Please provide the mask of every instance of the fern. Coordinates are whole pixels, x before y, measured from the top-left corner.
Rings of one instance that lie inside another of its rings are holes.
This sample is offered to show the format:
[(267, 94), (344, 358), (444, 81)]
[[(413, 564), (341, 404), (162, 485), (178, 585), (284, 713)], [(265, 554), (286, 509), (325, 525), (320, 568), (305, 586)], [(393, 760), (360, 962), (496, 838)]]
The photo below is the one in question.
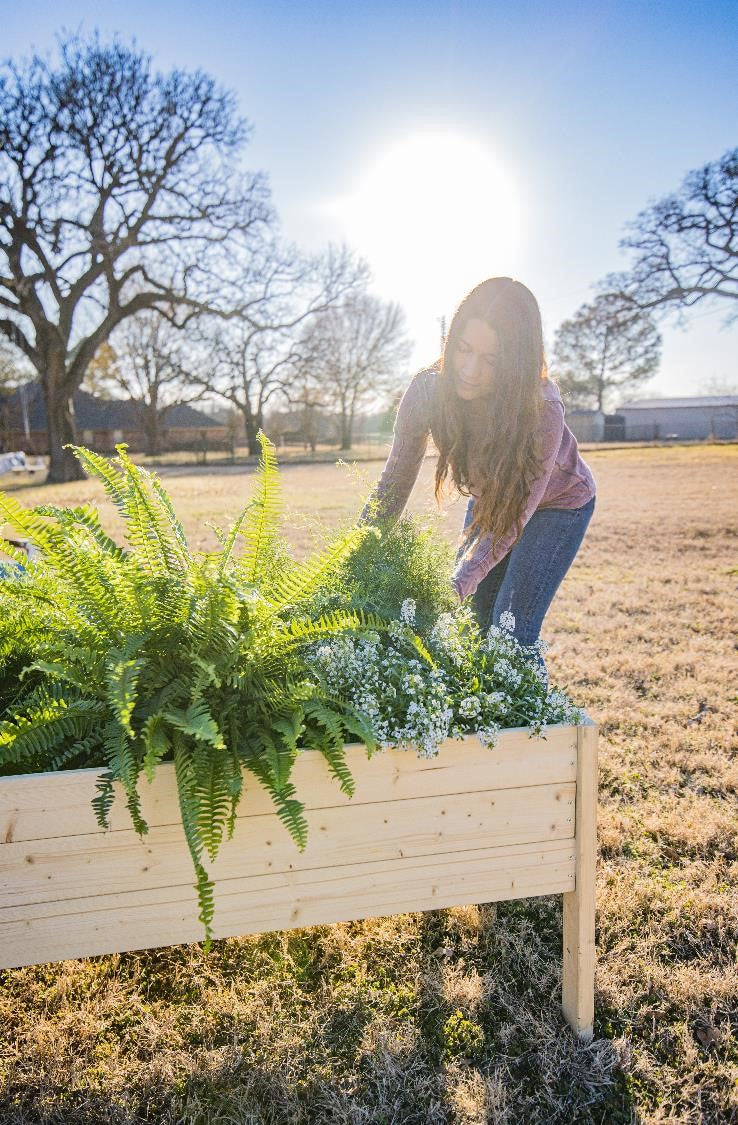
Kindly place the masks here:
[(282, 577), (276, 584), (272, 596), (283, 611), (288, 605), (293, 606), (308, 598), (318, 590), (331, 576), (336, 574), (347, 557), (356, 549), (366, 536), (366, 532), (359, 528), (349, 533), (339, 542)]
[(85, 505), (70, 508), (42, 505), (30, 510), (0, 492), (0, 514), (16, 531), (36, 544), (42, 556), (22, 572), (0, 572), (0, 773), (84, 765), (101, 767), (92, 804), (99, 825), (106, 828), (119, 784), (136, 832), (146, 834), (138, 786), (142, 773), (150, 783), (160, 762), (173, 759), (183, 828), (193, 865), (200, 917), (209, 949), (216, 896), (204, 862), (215, 860), (225, 835), (232, 836), (246, 769), (269, 791), (278, 817), (299, 849), (307, 845), (308, 824), (290, 773), (304, 745), (320, 750), (344, 793), (352, 794), (354, 784), (342, 750), (345, 731), (364, 740), (369, 754), (377, 748), (371, 731), (346, 701), (315, 695), (319, 690), (302, 654), (314, 640), (350, 631), (387, 629), (384, 619), (363, 609), (340, 608), (311, 616), (312, 596), (331, 583), (371, 528), (352, 529), (305, 562), (293, 562), (278, 530), (282, 499), (273, 444), (260, 432), (261, 456), (254, 495), (213, 553), (192, 553), (168, 495), (158, 479), (132, 463), (123, 445), (112, 460), (78, 446), (73, 451), (88, 474), (97, 478), (124, 523), (125, 548), (107, 534), (96, 511)]
[(144, 751), (142, 763), (142, 770), (150, 783), (153, 779), (156, 767), (170, 750), (172, 744), (168, 734), (166, 721), (161, 713), (155, 713), (147, 718), (142, 726), (141, 735)]
[(256, 471), (257, 491), (252, 504), (244, 511), (240, 533), (245, 542), (242, 557), (237, 565), (244, 580), (253, 585), (260, 585), (265, 576), (268, 551), (275, 535), (276, 526), (282, 511), (282, 504), (274, 446), (260, 430), (261, 458)]
[(353, 796), (355, 787), (353, 778), (346, 763), (344, 744), (344, 723), (332, 708), (319, 699), (305, 701), (304, 708), (311, 719), (323, 729), (325, 736), (321, 741), (321, 748), (332, 773), (340, 783), (341, 790), (349, 796)]
[(91, 803), (99, 825), (104, 829), (109, 829), (109, 815), (114, 799), (114, 789), (115, 775), (111, 770), (107, 770), (97, 779), (95, 784), (97, 792)]
[(79, 506), (75, 508), (65, 509), (50, 505), (40, 505), (33, 508), (36, 515), (53, 517), (67, 530), (76, 525), (85, 531), (102, 550), (110, 554), (118, 561), (122, 561), (125, 553), (104, 530), (100, 524), (98, 512), (86, 505)]
[[(263, 758), (257, 757), (249, 760), (248, 767), (261, 782), (275, 803), (277, 815), (301, 851), (306, 847), (308, 838), (308, 827), (304, 812), (304, 805), (297, 799), (294, 784), (289, 780), (277, 788), (274, 783), (272, 770)], [(264, 731), (263, 739), (269, 742), (268, 735)]]
[(136, 702), (136, 691), (138, 678), (145, 665), (145, 660), (128, 658), (124, 655), (113, 652), (107, 673), (107, 698), (112, 711), (126, 734), (135, 739), (135, 732), (131, 724), (131, 718)]

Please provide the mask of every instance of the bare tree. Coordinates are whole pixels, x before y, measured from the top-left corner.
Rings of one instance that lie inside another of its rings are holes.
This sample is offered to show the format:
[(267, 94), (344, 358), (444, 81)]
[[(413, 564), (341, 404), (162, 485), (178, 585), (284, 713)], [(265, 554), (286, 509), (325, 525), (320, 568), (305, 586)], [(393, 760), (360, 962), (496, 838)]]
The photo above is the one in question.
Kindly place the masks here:
[(738, 396), (738, 378), (721, 375), (713, 375), (704, 379), (700, 387), (700, 394), (707, 396)]
[(286, 397), (291, 405), (299, 408), (302, 434), (312, 453), (316, 452), (320, 431), (320, 422), (329, 405), (325, 389), (314, 378), (304, 361), (304, 355), (298, 355), (286, 392)]
[(20, 411), (22, 425), (28, 437), (30, 435), (29, 422), (23, 391), (19, 395), (15, 393), (29, 377), (29, 365), (0, 337), (0, 450), (7, 450), (10, 432), (14, 427), (15, 415)]
[(0, 336), (0, 392), (10, 391), (14, 389), (28, 377), (28, 367), (13, 349)]
[(616, 393), (623, 389), (633, 390), (649, 380), (656, 373), (660, 361), (661, 337), (649, 313), (636, 309), (627, 309), (615, 295), (599, 295), (593, 302), (581, 305), (573, 317), (560, 324), (555, 336), (552, 360), (552, 369), (563, 393), (577, 406), (595, 406), (602, 411)]
[(99, 347), (87, 367), (84, 379), (81, 385), (83, 390), (98, 398), (107, 399), (113, 396), (115, 390), (118, 385), (118, 353), (112, 345), (109, 340), (105, 340)]
[(610, 275), (602, 282), (601, 291), (619, 294), (625, 305), (655, 312), (683, 311), (706, 299), (727, 302), (727, 324), (738, 318), (738, 270), (738, 148), (733, 148), (717, 160), (688, 173), (679, 190), (644, 209), (627, 228), (628, 233), (620, 245), (633, 253), (633, 265), (629, 271)]
[(329, 247), (324, 254), (309, 256), (300, 254), (294, 246), (279, 248), (275, 244), (243, 281), (242, 290), (248, 294), (251, 311), (248, 319), (206, 324), (199, 338), (205, 346), (206, 359), (199, 373), (193, 370), (193, 375), (209, 392), (217, 394), (239, 410), (243, 417), (249, 454), (259, 454), (258, 431), (263, 428), (264, 412), (273, 396), (288, 396), (303, 354), (302, 341), (305, 327), (356, 292), (367, 280), (367, 265), (346, 247)]
[(109, 369), (109, 378), (118, 391), (122, 390), (136, 406), (144, 433), (147, 454), (154, 455), (160, 453), (161, 434), (166, 425), (167, 416), (174, 407), (201, 400), (206, 391), (202, 385), (195, 385), (188, 355), (185, 335), (154, 311), (147, 311), (127, 319), (114, 333), (115, 361)]
[(384, 397), (396, 387), (400, 368), (409, 357), (411, 345), (406, 336), (405, 317), (399, 305), (363, 292), (315, 319), (303, 336), (301, 352), (303, 383), (320, 393), (322, 404), (337, 414), (340, 428), (339, 447), (342, 452), (352, 447), (354, 421), (357, 413), (373, 399)]
[(0, 76), (0, 313), (0, 332), (30, 360), (41, 381), (47, 409), (51, 482), (79, 477), (77, 461), (61, 447), (75, 440), (72, 398), (97, 350), (119, 323), (144, 309), (153, 309), (179, 327), (204, 310), (248, 316), (244, 302), (228, 308), (223, 297), (273, 219), (265, 177), (243, 171), (235, 162), (249, 133), (247, 123), (235, 115), (234, 99), (203, 72), (155, 74), (148, 56), (117, 41), (105, 46), (96, 34), (87, 42), (75, 36), (62, 41), (56, 69), (36, 55), (21, 68), (8, 59)]

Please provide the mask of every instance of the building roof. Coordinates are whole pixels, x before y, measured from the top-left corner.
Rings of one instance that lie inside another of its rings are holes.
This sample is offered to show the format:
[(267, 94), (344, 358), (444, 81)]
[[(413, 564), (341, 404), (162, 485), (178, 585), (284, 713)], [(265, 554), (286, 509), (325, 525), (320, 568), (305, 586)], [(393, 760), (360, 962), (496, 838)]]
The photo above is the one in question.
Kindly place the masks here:
[[(74, 415), (78, 430), (140, 430), (142, 425), (139, 405), (132, 400), (114, 399), (107, 400), (99, 398), (83, 390), (77, 390), (73, 396)], [(46, 430), (46, 409), (39, 382), (34, 381), (25, 384), (10, 395), (8, 401), (18, 427), (23, 429), (21, 400), (20, 395), (24, 392), (30, 431)], [(184, 404), (171, 407), (164, 416), (163, 422), (164, 428), (182, 428), (205, 429), (222, 425), (218, 421), (188, 405)]]
[(738, 407), (738, 395), (720, 395), (716, 396), (694, 396), (667, 398), (638, 399), (624, 403), (618, 410), (668, 408), (685, 408), (696, 407), (707, 408)]

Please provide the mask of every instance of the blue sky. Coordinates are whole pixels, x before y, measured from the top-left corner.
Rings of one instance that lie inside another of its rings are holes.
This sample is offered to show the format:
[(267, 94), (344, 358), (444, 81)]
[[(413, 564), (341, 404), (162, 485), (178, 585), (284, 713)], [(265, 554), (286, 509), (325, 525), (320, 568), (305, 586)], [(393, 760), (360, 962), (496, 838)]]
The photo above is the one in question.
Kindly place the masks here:
[[(539, 299), (549, 343), (558, 323), (592, 295), (591, 286), (606, 273), (627, 264), (618, 244), (625, 223), (650, 201), (678, 187), (685, 173), (738, 144), (738, 3), (623, 0), (562, 3), (458, 0), (354, 5), (325, 2), (203, 3), (129, 0), (125, 3), (29, 0), (23, 6), (0, 0), (3, 57), (50, 50), (60, 29), (118, 32), (152, 54), (158, 67), (204, 68), (237, 94), (240, 109), (254, 127), (243, 164), (267, 171), (285, 235), (309, 248), (344, 239), (357, 248), (375, 269), (375, 291), (404, 305), (415, 346), (412, 368), (436, 357), (440, 316), (449, 317), (465, 292), (484, 277), (506, 273), (526, 282)], [(738, 382), (738, 325), (722, 328), (726, 309), (702, 304), (690, 316), (685, 330), (665, 322), (662, 369), (647, 389), (648, 394), (697, 394), (710, 377)]]

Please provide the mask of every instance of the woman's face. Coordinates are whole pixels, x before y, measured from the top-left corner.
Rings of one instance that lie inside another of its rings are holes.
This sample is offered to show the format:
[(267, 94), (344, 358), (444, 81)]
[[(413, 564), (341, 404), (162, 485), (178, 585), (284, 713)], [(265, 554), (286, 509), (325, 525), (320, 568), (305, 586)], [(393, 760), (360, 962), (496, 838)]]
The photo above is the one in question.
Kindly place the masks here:
[(454, 350), (452, 361), (456, 392), (463, 399), (472, 400), (490, 393), (494, 384), (495, 372), (499, 364), (500, 348), (497, 332), (481, 319), (470, 318), (460, 330)]

